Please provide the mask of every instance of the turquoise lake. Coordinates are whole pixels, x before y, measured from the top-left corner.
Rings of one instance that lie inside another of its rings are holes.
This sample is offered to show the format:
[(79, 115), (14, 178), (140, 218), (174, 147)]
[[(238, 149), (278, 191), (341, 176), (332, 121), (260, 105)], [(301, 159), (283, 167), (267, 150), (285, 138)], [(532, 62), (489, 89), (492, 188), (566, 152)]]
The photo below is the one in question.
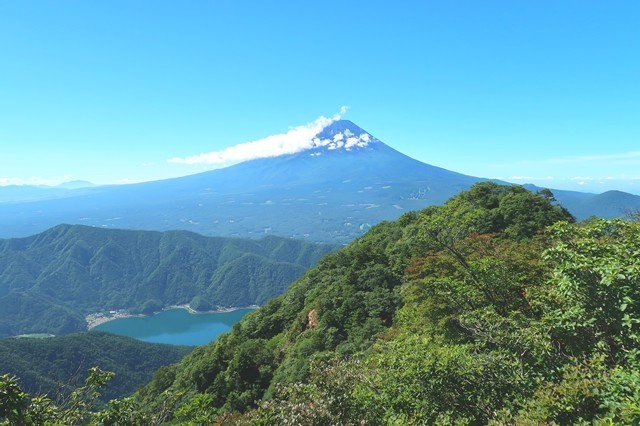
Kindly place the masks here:
[(216, 339), (221, 334), (226, 332), (245, 315), (254, 309), (240, 309), (228, 312), (191, 314), (184, 309), (171, 309), (146, 317), (133, 317), (117, 319), (97, 326), (92, 329), (130, 337), (147, 342), (194, 346), (206, 344)]

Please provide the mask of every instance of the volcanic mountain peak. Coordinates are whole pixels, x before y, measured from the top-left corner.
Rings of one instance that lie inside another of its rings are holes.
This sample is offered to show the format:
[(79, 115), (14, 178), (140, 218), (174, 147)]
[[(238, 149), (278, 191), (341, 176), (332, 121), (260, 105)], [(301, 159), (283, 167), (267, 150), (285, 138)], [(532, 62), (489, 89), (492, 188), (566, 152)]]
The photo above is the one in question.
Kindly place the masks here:
[[(65, 197), (24, 196), (18, 201), (13, 195), (3, 196), (0, 190), (0, 238), (30, 235), (60, 223), (82, 224), (96, 226), (155, 230), (186, 229), (209, 235), (258, 237), (265, 233), (314, 241), (347, 242), (360, 235), (370, 226), (383, 220), (394, 219), (403, 213), (442, 203), (452, 196), (486, 179), (465, 175), (427, 164), (407, 156), (387, 145), (350, 121), (328, 119), (313, 126), (293, 129), (288, 133), (254, 142), (231, 151), (230, 159), (240, 150), (239, 159), (249, 150), (263, 150), (273, 155), (263, 155), (227, 167), (178, 178), (128, 185), (101, 186), (70, 191), (47, 189)], [(603, 217), (618, 217), (627, 210), (640, 209), (640, 196), (612, 192), (600, 195), (554, 190), (555, 198), (580, 219), (595, 215)], [(228, 152), (217, 153), (224, 159)]]
[(349, 120), (336, 120), (326, 127), (312, 140), (313, 144), (311, 148), (311, 155), (319, 155), (321, 151), (330, 151), (344, 149), (342, 150), (350, 151), (366, 147), (373, 143), (379, 142), (377, 139), (369, 134)]

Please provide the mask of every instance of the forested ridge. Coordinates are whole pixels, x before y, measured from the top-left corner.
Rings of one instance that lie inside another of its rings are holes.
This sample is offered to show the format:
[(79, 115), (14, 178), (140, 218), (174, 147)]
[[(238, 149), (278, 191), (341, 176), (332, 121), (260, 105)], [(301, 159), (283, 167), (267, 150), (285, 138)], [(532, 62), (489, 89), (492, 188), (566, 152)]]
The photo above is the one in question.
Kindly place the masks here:
[[(416, 424), (635, 424), (640, 418), (640, 377), (638, 329), (640, 320), (640, 224), (635, 220), (590, 220), (577, 224), (564, 208), (557, 206), (549, 190), (534, 194), (520, 187), (481, 183), (438, 206), (405, 215), (395, 222), (383, 222), (337, 253), (328, 254), (285, 292), (243, 319), (216, 342), (196, 349), (177, 364), (161, 368), (150, 382), (130, 398), (112, 402), (108, 409), (92, 414), (84, 411), (82, 421), (98, 424), (202, 424), (308, 425), (359, 424), (383, 425)], [(18, 414), (3, 414), (29, 418), (28, 396), (11, 400)], [(68, 407), (56, 407), (50, 415), (59, 417), (69, 414)], [(16, 390), (15, 382), (5, 378), (5, 389)]]
[(142, 342), (131, 338), (94, 331), (61, 336), (41, 338), (8, 338), (0, 339), (0, 373), (20, 376), (20, 384), (27, 392), (47, 394), (59, 399), (65, 398), (80, 384), (84, 382), (89, 368), (97, 367), (115, 373), (115, 377), (104, 390), (100, 400), (104, 401), (129, 395), (141, 385), (149, 381), (155, 371), (161, 367), (178, 361), (194, 348), (190, 347)]
[(85, 316), (91, 313), (123, 309), (131, 312), (148, 314), (171, 305), (190, 303), (195, 310), (209, 310), (218, 307), (259, 305), (280, 294), (322, 256), (336, 247), (331, 245), (317, 244), (270, 236), (259, 240), (207, 237), (185, 231), (163, 232), (102, 229), (76, 225), (61, 225), (31, 237), (0, 240), (0, 337), (29, 333), (65, 334), (86, 329)]

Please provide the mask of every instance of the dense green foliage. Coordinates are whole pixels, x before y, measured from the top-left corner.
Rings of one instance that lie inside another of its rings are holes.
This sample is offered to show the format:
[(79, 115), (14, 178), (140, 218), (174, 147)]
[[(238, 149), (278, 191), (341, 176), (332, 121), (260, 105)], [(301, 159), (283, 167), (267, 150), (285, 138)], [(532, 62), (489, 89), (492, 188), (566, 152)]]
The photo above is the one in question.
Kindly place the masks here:
[[(640, 420), (640, 222), (597, 219), (575, 225), (567, 212), (554, 204), (550, 192), (535, 194), (520, 188), (485, 183), (473, 187), (441, 206), (405, 215), (395, 222), (381, 224), (339, 252), (327, 256), (282, 295), (246, 317), (218, 341), (195, 350), (177, 364), (160, 369), (151, 382), (130, 399), (110, 404), (110, 419), (124, 419), (132, 413), (150, 423), (286, 425), (537, 424), (638, 424)], [(98, 425), (107, 414), (96, 413), (91, 420)]]
[(194, 309), (206, 310), (218, 306), (245, 306), (264, 303), (273, 296), (281, 294), (300, 275), (334, 247), (274, 237), (257, 240), (206, 237), (185, 231), (165, 232), (110, 230), (81, 226), (60, 225), (43, 233), (27, 238), (0, 240), (0, 337), (28, 333), (42, 333), (63, 334), (86, 329), (85, 316), (91, 313), (123, 309), (134, 312), (151, 313), (171, 305), (195, 302)]
[(42, 338), (8, 338), (0, 339), (0, 374), (10, 374), (20, 378), (20, 385), (28, 392), (38, 394), (46, 394), (55, 399), (67, 397), (73, 389), (85, 380), (86, 371), (90, 368), (95, 367), (115, 373), (115, 377), (103, 393), (104, 401), (129, 395), (141, 385), (149, 381), (154, 372), (163, 366), (174, 363), (191, 351), (192, 347), (146, 343), (131, 338), (93, 331), (73, 334), (65, 336)]
[[(263, 397), (270, 398), (277, 394), (278, 385), (308, 382), (314, 360), (347, 359), (372, 351), (381, 337), (400, 329), (391, 325), (402, 321), (406, 307), (414, 304), (410, 302), (412, 283), (416, 278), (408, 275), (420, 258), (428, 254), (440, 259), (442, 276), (464, 276), (465, 257), (474, 252), (473, 247), (461, 248), (468, 236), (485, 234), (490, 241), (503, 245), (505, 256), (525, 241), (532, 241), (537, 231), (559, 220), (571, 220), (570, 216), (547, 197), (529, 192), (519, 187), (505, 187), (492, 184), (481, 184), (453, 199), (441, 207), (432, 207), (418, 214), (407, 214), (397, 221), (382, 223), (342, 250), (325, 257), (318, 265), (290, 287), (286, 294), (269, 302), (265, 307), (249, 315), (216, 343), (196, 350), (177, 365), (162, 372), (138, 395), (145, 404), (150, 404), (163, 392), (186, 395), (185, 402), (197, 394), (209, 395), (213, 405), (221, 410), (246, 410)], [(448, 333), (452, 333), (452, 309), (457, 306), (460, 312), (487, 304), (504, 295), (500, 289), (488, 290), (476, 281), (492, 278), (486, 287), (498, 283), (502, 276), (492, 276), (488, 270), (483, 273), (472, 273), (473, 279), (459, 283), (457, 290), (466, 301), (440, 300), (432, 306), (421, 306), (423, 316), (435, 316), (428, 324), (410, 323), (419, 328), (445, 326)], [(539, 279), (538, 271), (525, 272), (532, 260), (520, 259), (521, 277)], [(508, 304), (521, 305), (520, 287), (503, 291), (512, 299)], [(509, 278), (512, 272), (501, 272)]]
[(100, 390), (107, 382), (113, 378), (113, 373), (103, 371), (97, 368), (91, 368), (83, 386), (76, 389), (64, 400), (58, 403), (46, 396), (31, 396), (21, 388), (16, 378), (7, 374), (0, 376), (0, 424), (5, 425), (35, 426), (46, 425), (79, 425), (87, 422), (90, 417), (90, 409), (94, 407), (100, 395)]

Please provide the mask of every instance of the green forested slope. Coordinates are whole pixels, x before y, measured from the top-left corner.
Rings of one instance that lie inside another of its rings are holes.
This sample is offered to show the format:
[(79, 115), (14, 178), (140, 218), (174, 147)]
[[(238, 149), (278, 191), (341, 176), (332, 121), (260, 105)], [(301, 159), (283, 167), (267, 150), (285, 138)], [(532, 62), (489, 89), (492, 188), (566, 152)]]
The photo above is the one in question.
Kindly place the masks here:
[(268, 299), (283, 292), (287, 286), (333, 247), (273, 237), (256, 240), (206, 237), (185, 231), (165, 232), (110, 230), (81, 226), (60, 225), (43, 233), (27, 238), (0, 240), (0, 337), (26, 333), (43, 332), (62, 334), (86, 329), (84, 318), (89, 313), (119, 309), (144, 312), (151, 307), (157, 309), (168, 305), (189, 303), (195, 299), (197, 307), (262, 305)]
[(149, 381), (155, 371), (161, 367), (176, 362), (193, 348), (172, 345), (152, 344), (125, 337), (98, 332), (84, 332), (64, 336), (44, 338), (10, 338), (0, 339), (0, 374), (8, 374), (18, 376), (21, 384), (27, 392), (48, 394), (53, 398), (67, 398), (71, 390), (84, 382), (88, 368), (96, 367), (115, 373), (115, 377), (105, 389), (103, 400), (127, 396), (142, 384)]
[[(287, 292), (246, 317), (218, 341), (197, 349), (174, 365), (163, 368), (132, 398), (112, 403), (106, 411), (83, 415), (95, 424), (122, 424), (385, 425), (638, 424), (640, 417), (640, 222), (595, 220), (576, 225), (565, 211), (554, 205), (550, 192), (535, 194), (518, 187), (504, 187), (485, 182), (453, 198), (444, 205), (405, 215), (397, 221), (380, 224), (341, 251), (328, 255), (291, 286)], [(12, 399), (7, 408), (26, 403), (25, 397)], [(4, 387), (14, 392), (15, 384), (5, 379)], [(18, 414), (35, 412), (24, 408)]]
[[(256, 400), (278, 396), (278, 384), (307, 383), (313, 376), (311, 367), (315, 361), (349, 360), (364, 353), (371, 357), (378, 346), (402, 332), (401, 324), (420, 330), (434, 329), (434, 346), (443, 335), (452, 336), (452, 308), (459, 305), (463, 312), (488, 303), (483, 297), (497, 300), (506, 296), (512, 306), (521, 307), (520, 286), (528, 285), (526, 281), (543, 279), (537, 262), (523, 254), (517, 265), (524, 271), (502, 271), (502, 277), (492, 277), (481, 291), (465, 280), (465, 288), (456, 289), (470, 299), (450, 306), (445, 293), (436, 302), (414, 301), (415, 270), (425, 256), (435, 262), (428, 275), (453, 275), (446, 280), (465, 279), (467, 258), (475, 253), (482, 241), (507, 256), (520, 247), (539, 244), (533, 237), (546, 226), (558, 221), (572, 219), (566, 212), (552, 204), (548, 194), (537, 195), (520, 188), (483, 184), (454, 198), (443, 206), (430, 208), (417, 214), (407, 214), (397, 221), (382, 223), (342, 250), (328, 256), (289, 288), (286, 294), (269, 302), (266, 306), (248, 316), (214, 344), (197, 349), (177, 365), (164, 370), (138, 395), (145, 404), (153, 403), (164, 391), (172, 395), (185, 394), (184, 406), (177, 411), (185, 418), (195, 415), (192, 411), (198, 409), (194, 401), (205, 401), (215, 408), (208, 412), (243, 411), (254, 406)], [(503, 279), (517, 278), (519, 282), (509, 284), (507, 289), (495, 288)], [(540, 256), (540, 247), (535, 246), (530, 255)], [(419, 305), (420, 315), (409, 309)], [(475, 280), (486, 279), (474, 271)]]

